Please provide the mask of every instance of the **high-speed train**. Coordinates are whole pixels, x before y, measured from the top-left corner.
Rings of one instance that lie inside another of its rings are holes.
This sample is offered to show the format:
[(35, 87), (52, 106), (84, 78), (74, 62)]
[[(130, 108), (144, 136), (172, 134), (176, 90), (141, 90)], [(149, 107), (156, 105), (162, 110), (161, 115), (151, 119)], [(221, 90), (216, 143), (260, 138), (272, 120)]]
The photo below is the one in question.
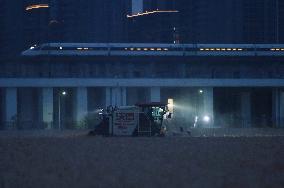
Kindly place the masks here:
[(129, 43), (46, 43), (44, 44), (31, 46), (30, 48), (22, 53), (23, 56), (92, 56), (284, 56), (284, 44), (173, 44)]

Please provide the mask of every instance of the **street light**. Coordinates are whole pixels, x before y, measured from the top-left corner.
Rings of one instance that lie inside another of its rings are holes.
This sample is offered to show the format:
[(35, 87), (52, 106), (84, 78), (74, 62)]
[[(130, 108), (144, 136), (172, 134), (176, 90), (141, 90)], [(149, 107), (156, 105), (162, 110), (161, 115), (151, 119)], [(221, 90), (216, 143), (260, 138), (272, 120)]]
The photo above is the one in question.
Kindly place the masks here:
[(59, 121), (58, 126), (59, 130), (61, 130), (61, 98), (62, 96), (66, 96), (67, 94), (67, 92), (65, 91), (61, 91), (60, 93), (59, 91), (58, 102), (58, 123)]

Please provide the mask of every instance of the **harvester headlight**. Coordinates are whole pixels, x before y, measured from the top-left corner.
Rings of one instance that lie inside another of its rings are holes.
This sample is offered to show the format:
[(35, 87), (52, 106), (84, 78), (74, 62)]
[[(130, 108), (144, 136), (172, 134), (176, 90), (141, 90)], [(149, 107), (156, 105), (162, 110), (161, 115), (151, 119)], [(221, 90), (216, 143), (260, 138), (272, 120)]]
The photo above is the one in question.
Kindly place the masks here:
[(207, 123), (211, 122), (210, 121), (210, 117), (206, 115), (206, 116), (203, 117), (203, 121)]
[(174, 99), (168, 99), (168, 104), (167, 108), (168, 106), (168, 111), (173, 114), (174, 110)]

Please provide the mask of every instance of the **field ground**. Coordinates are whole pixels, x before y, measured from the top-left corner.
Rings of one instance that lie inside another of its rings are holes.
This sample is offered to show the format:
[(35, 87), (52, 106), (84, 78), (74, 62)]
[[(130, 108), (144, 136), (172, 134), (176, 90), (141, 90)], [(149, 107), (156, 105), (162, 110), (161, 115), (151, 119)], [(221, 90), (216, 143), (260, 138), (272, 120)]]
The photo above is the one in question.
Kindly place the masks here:
[(84, 187), (192, 187), (204, 188), (208, 187), (241, 188), (254, 187), (280, 188), (284, 188), (284, 136), (279, 135), (275, 136), (271, 135), (244, 136), (206, 137), (171, 136), (163, 138), (144, 138), (92, 137), (86, 136), (86, 131), (65, 131), (61, 132), (51, 131), (31, 131), (21, 132), (5, 131), (0, 133), (0, 188), (51, 187), (55, 188)]

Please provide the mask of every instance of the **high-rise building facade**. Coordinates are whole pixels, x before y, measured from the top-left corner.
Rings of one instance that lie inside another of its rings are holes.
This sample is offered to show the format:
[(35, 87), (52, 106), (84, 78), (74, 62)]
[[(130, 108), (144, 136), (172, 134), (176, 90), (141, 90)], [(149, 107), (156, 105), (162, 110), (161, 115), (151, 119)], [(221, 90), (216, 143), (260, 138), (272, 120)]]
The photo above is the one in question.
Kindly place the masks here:
[(16, 55), (19, 56), (22, 51), (34, 45), (49, 42), (127, 42), (127, 30), (126, 17), (129, 4), (127, 0), (119, 0), (115, 1), (109, 0), (40, 0), (20, 0), (18, 1), (2, 0), (0, 2), (1, 16), (0, 20), (1, 32), (1, 48), (0, 52), (2, 58), (8, 59), (10, 58), (14, 59)]
[[(0, 28), (3, 28), (1, 29), (0, 30), (0, 44), (3, 44), (4, 40), (3, 27), (4, 29), (4, 18), (3, 20), (4, 16), (3, 14), (4, 10), (4, 1), (2, 0), (0, 0)], [(1, 49), (0, 51), (0, 62), (1, 62), (3, 57), (3, 53)]]
[(178, 15), (179, 11), (176, 10), (175, 5), (175, 0), (162, 1), (160, 0), (147, 1), (143, 1), (143, 3), (138, 3), (140, 6), (140, 8), (137, 7), (137, 1), (133, 0), (132, 2), (132, 6), (136, 6), (136, 10), (140, 10), (139, 12), (135, 11), (127, 16), (128, 22), (129, 42), (150, 43), (179, 43), (178, 24)]
[(24, 30), (25, 48), (29, 47), (33, 45), (44, 43), (48, 41), (49, 41), (49, 33), (50, 11), (52, 7), (50, 5), (50, 1), (48, 0), (26, 0), (24, 3), (24, 21), (23, 19), (24, 25)]
[(238, 43), (241, 39), (241, 26), (240, 28), (242, 11), (238, 0), (222, 0), (216, 1), (202, 0), (198, 1), (190, 0), (176, 0), (176, 6), (180, 13), (179, 20), (179, 29), (181, 41), (183, 43)]
[(277, 21), (278, 13), (277, 0), (264, 0), (260, 1), (252, 0), (247, 0), (242, 2), (243, 10), (243, 27), (244, 41), (248, 41), (250, 43), (277, 43), (278, 27), (277, 25), (279, 24)]
[(17, 1), (1, 0), (0, 14), (1, 14), (0, 22), (1, 26), (1, 43), (0, 56), (3, 61), (13, 61), (17, 59), (23, 50), (27, 49), (33, 45), (43, 43), (48, 41), (48, 35), (49, 13), (50, 11), (49, 0), (25, 0)]
[(15, 1), (1, 0), (0, 3), (0, 9), (1, 9), (0, 13), (0, 17), (1, 37), (0, 60), (2, 59), (2, 61), (7, 60), (13, 58), (15, 54), (19, 54), (22, 49), (23, 42), (23, 23), (22, 21), (23, 17), (23, 13), (22, 9), (23, 5), (23, 2), (19, 1)]
[[(181, 40), (185, 42), (208, 43), (277, 43), (277, 38), (278, 34), (281, 35), (278, 30), (278, 26), (281, 26), (281, 16), (278, 10), (281, 10), (281, 2), (277, 8), (277, 0), (220, 0), (218, 2), (206, 0), (195, 1), (191, 0), (177, 0), (177, 6), (180, 13), (180, 24)], [(277, 16), (280, 19), (277, 21)]]
[[(26, 5), (31, 7), (40, 5), (42, 8), (38, 8), (27, 10), (28, 15), (29, 27), (30, 31), (36, 28), (40, 36), (35, 39), (38, 43), (42, 43), (46, 41), (57, 42), (126, 42), (126, 11), (127, 1), (121, 0), (116, 1), (106, 0), (103, 1), (99, 0), (50, 0), (40, 1), (33, 0), (31, 5)], [(35, 38), (35, 35), (30, 37)]]
[(4, 0), (0, 0), (0, 40), (1, 44), (0, 55), (1, 58), (12, 59), (22, 51), (33, 45), (48, 42), (118, 42), (179, 43), (284, 43), (284, 1), (278, 0), (220, 0), (215, 2), (211, 0), (138, 0), (59, 0), (22, 0), (16, 1)]
[[(130, 38), (135, 38), (131, 33), (142, 33), (136, 37), (136, 41), (143, 41), (163, 42), (168, 41), (172, 43), (176, 42), (185, 43), (279, 43), (283, 42), (284, 2), (277, 0), (221, 0), (217, 1), (207, 0), (173, 0), (169, 1), (165, 0), (155, 0), (151, 1), (144, 1), (142, 9), (144, 12), (154, 10), (175, 10), (178, 12), (176, 19), (171, 19), (169, 15), (161, 16), (161, 19), (155, 19), (160, 16), (154, 17), (154, 14), (150, 16), (146, 14), (142, 16), (131, 18)], [(178, 40), (164, 40), (166, 37), (160, 37), (161, 34), (170, 26), (176, 30), (174, 34)], [(153, 38), (159, 40), (149, 40), (148, 35)]]
[(277, 10), (277, 30), (278, 28), (277, 37), (278, 43), (284, 43), (284, 1), (279, 0), (276, 2)]
[(146, 11), (159, 10), (171, 10), (175, 9), (175, 6), (176, 0), (153, 0), (149, 1), (145, 0), (143, 3), (143, 10)]
[(57, 16), (57, 20), (61, 29), (62, 35), (61, 39), (65, 42), (126, 42), (126, 38), (127, 34), (126, 29), (126, 22), (127, 8), (128, 4), (127, 1), (121, 0), (114, 1), (110, 0), (103, 0), (105, 1), (97, 0), (62, 0), (57, 2), (58, 11)]

